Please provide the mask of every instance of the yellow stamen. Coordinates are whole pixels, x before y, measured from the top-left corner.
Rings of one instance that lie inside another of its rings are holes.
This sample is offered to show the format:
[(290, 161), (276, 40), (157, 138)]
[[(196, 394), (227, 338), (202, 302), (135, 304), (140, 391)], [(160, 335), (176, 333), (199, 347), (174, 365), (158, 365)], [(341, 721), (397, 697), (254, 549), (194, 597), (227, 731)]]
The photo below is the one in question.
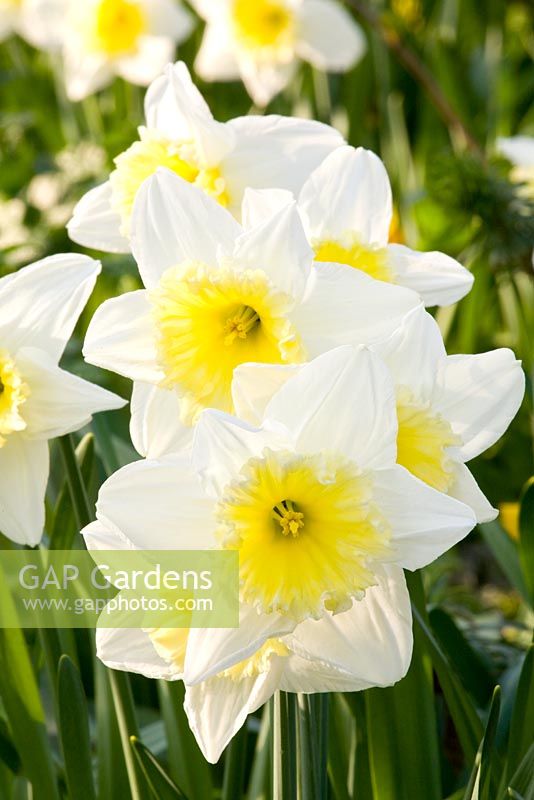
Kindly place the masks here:
[(243, 46), (252, 50), (259, 49), (278, 49), (290, 43), (294, 35), (294, 16), (285, 3), (273, 0), (234, 0), (232, 8), (232, 19), (236, 37)]
[(0, 350), (0, 448), (5, 444), (7, 435), (17, 431), (23, 431), (26, 427), (26, 423), (21, 414), (21, 409), (29, 395), (29, 388), (22, 379), (13, 360), (5, 350)]
[(129, 235), (131, 216), (136, 195), (142, 183), (160, 167), (164, 167), (172, 171), (185, 180), (198, 186), (215, 199), (224, 207), (228, 206), (229, 200), (225, 181), (217, 167), (204, 168), (200, 165), (194, 143), (188, 142), (172, 141), (144, 128), (140, 128), (140, 139), (115, 159), (116, 168), (110, 175), (112, 190), (112, 201), (122, 220), (122, 235)]
[(361, 244), (355, 235), (349, 234), (343, 237), (343, 241), (327, 240), (314, 243), (315, 260), (319, 262), (331, 262), (349, 265), (366, 273), (375, 279), (387, 282), (394, 282), (394, 274), (387, 260), (387, 252), (385, 248), (379, 248), (373, 249)]
[(115, 56), (136, 51), (139, 38), (147, 31), (148, 23), (144, 9), (136, 0), (100, 0), (95, 13), (94, 29), (92, 37), (94, 49), (105, 53), (110, 56)]
[(375, 582), (373, 568), (375, 560), (389, 553), (389, 527), (374, 504), (372, 480), (339, 455), (303, 456), (266, 450), (262, 458), (251, 459), (245, 466), (239, 479), (229, 486), (217, 508), (217, 516), (220, 522), (219, 535), (222, 546), (239, 550), (240, 564), (241, 598), (264, 612), (277, 611), (299, 620), (322, 615), (325, 608), (334, 611), (345, 610)]
[(397, 446), (397, 462), (438, 491), (448, 492), (456, 481), (455, 463), (450, 454), (450, 448), (461, 444), (461, 440), (453, 432), (449, 422), (426, 406), (417, 403), (408, 391), (401, 390), (397, 402), (398, 429)]
[(197, 411), (206, 406), (232, 411), (231, 385), (234, 370), (240, 363), (297, 363), (306, 359), (297, 334), (287, 316), (293, 305), (289, 298), (273, 289), (262, 271), (233, 271), (229, 269), (210, 269), (206, 265), (195, 263), (169, 269), (162, 277), (158, 286), (151, 294), (157, 337), (159, 360), (166, 377), (164, 384), (167, 388), (177, 387), (187, 396), (182, 410), (186, 422), (193, 422)]

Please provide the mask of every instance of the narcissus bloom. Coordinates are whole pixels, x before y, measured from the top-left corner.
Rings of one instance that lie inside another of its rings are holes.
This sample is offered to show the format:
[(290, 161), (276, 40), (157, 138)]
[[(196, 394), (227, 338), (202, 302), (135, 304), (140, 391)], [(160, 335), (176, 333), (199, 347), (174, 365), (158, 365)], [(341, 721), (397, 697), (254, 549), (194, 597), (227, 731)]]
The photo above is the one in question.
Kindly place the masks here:
[(516, 137), (503, 138), (497, 139), (497, 145), (498, 149), (514, 166), (512, 173), (513, 180), (518, 182), (525, 183), (528, 194), (534, 197), (534, 137), (528, 136), (514, 136)]
[(342, 5), (334, 0), (217, 0), (193, 0), (192, 4), (207, 22), (204, 38), (195, 63), (195, 69), (202, 78), (209, 81), (226, 81), (241, 78), (254, 102), (262, 107), (288, 85), (296, 70), (299, 60), (307, 61), (320, 70), (335, 72), (348, 71), (363, 55), (367, 46), (362, 31)]
[(192, 82), (185, 63), (167, 66), (165, 75), (158, 78), (148, 90), (145, 101), (146, 127), (140, 129), (140, 139), (115, 159), (116, 168), (107, 182), (89, 192), (78, 205), (68, 226), (69, 234), (73, 240), (85, 246), (112, 252), (128, 252), (132, 210), (136, 194), (143, 181), (161, 167), (165, 167), (200, 188), (239, 218), (245, 188), (279, 187), (298, 192), (307, 177), (333, 149), (343, 144), (343, 138), (332, 128), (317, 122), (277, 116), (246, 116), (222, 124), (214, 120), (204, 100)]
[(394, 683), (406, 673), (411, 653), (410, 604), (401, 568), (416, 569), (429, 563), (470, 532), (476, 521), (468, 506), (433, 489), (395, 463), (397, 430), (394, 384), (382, 359), (363, 347), (341, 346), (317, 358), (291, 377), (269, 402), (259, 428), (217, 411), (204, 411), (197, 426), (191, 454), (180, 453), (129, 465), (112, 476), (101, 488), (97, 508), (96, 533), (109, 532), (125, 546), (143, 548), (226, 548), (239, 551), (241, 612), (239, 629), (191, 630), (185, 644), (183, 632), (166, 631), (102, 633), (99, 656), (112, 665), (166, 677), (183, 676), (189, 688), (186, 708), (195, 733), (207, 757), (213, 761), (250, 712), (278, 688), (296, 691), (354, 690)]
[(70, 99), (76, 101), (84, 98), (105, 86), (117, 75), (134, 84), (147, 85), (159, 75), (166, 64), (174, 58), (176, 45), (188, 37), (192, 29), (192, 17), (176, 0), (71, 0), (66, 9), (66, 22), (64, 34), (64, 67), (67, 92)]
[[(146, 289), (106, 301), (96, 312), (88, 330), (83, 352), (87, 361), (146, 384), (136, 388), (133, 403), (133, 440), (141, 453), (159, 455), (182, 441), (204, 407), (233, 411), (231, 386), (234, 368), (244, 362), (288, 364), (301, 363), (342, 343), (367, 343), (392, 333), (408, 311), (419, 305), (417, 295), (409, 290), (374, 281), (363, 273), (340, 264), (313, 264), (313, 253), (308, 244), (295, 203), (286, 205), (253, 227), (242, 228), (221, 205), (168, 170), (160, 170), (143, 184), (136, 201), (132, 224), (132, 247)], [(246, 222), (258, 216), (253, 206), (257, 196), (251, 193), (242, 213)]]
[(52, 50), (60, 46), (62, 39), (62, 27), (61, 8), (57, 0), (0, 0), (0, 42), (13, 34), (18, 34), (32, 45), (41, 49)]
[(88, 423), (95, 412), (122, 407), (124, 401), (116, 395), (64, 371), (57, 365), (80, 314), (92, 290), (100, 269), (99, 263), (82, 255), (57, 255), (38, 262), (0, 280), (0, 531), (17, 543), (34, 546), (41, 540), (44, 524), (44, 499), (49, 469), (48, 440), (76, 430)]
[(391, 187), (385, 167), (377, 155), (362, 148), (343, 147), (330, 154), (308, 179), (299, 195), (299, 206), (316, 260), (343, 263), (365, 272), (378, 280), (394, 283), (410, 288), (417, 292), (427, 306), (452, 304), (466, 295), (472, 287), (474, 276), (454, 259), (440, 252), (416, 252), (401, 244), (389, 243), (393, 212)]
[[(504, 348), (477, 355), (461, 355), (447, 356), (439, 328), (431, 316), (420, 308), (410, 312), (390, 338), (372, 345), (388, 365), (394, 382), (398, 423), (397, 442), (397, 462), (427, 484), (460, 500), (472, 508), (479, 523), (494, 519), (498, 512), (492, 508), (465, 464), (492, 446), (504, 433), (517, 412), (523, 398), (525, 383), (524, 374), (512, 351)], [(241, 365), (235, 372), (233, 386), (234, 405), (239, 416), (255, 424), (259, 424), (270, 396), (300, 368), (251, 365)], [(358, 398), (354, 395), (352, 403), (357, 404)]]

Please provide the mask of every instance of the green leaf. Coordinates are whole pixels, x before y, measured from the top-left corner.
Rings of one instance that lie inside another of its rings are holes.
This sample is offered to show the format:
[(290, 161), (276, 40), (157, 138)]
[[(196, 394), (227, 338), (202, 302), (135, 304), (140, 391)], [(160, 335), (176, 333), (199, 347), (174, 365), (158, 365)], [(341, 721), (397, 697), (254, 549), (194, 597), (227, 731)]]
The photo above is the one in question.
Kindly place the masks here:
[(270, 768), (271, 754), (270, 732), (271, 728), (271, 703), (266, 703), (263, 709), (262, 719), (259, 732), (257, 737), (255, 751), (252, 766), (247, 795), (247, 800), (266, 800), (272, 795), (271, 788), (271, 772)]
[(453, 663), (463, 684), (480, 707), (485, 707), (490, 700), (495, 682), (490, 672), (489, 665), (477, 651), (470, 644), (451, 616), (443, 608), (434, 608), (429, 613), (429, 619), (432, 629), (444, 651)]
[[(425, 786), (425, 800), (442, 800), (437, 720), (435, 715), (432, 666), (424, 648), (424, 637), (417, 627), (414, 631), (414, 648), (412, 660), (408, 673), (404, 679), (394, 686), (386, 689), (373, 689), (365, 692), (371, 778), (375, 797), (385, 800), (413, 800), (417, 795), (421, 786)], [(420, 574), (410, 576), (410, 592), (415, 604), (424, 610), (424, 597)]]
[(5, 765), (15, 774), (17, 774), (21, 767), (21, 761), (19, 755), (8, 734), (4, 720), (0, 720), (0, 758)]
[(161, 711), (163, 718), (167, 735), (169, 771), (172, 778), (176, 784), (182, 787), (189, 800), (206, 800), (212, 796), (212, 785), (210, 768), (203, 756), (190, 729), (183, 707), (184, 693), (184, 687), (182, 682), (158, 681), (158, 690)]
[(520, 533), (519, 542), (519, 559), (522, 570), (530, 604), (534, 609), (534, 477), (527, 482), (522, 494), (519, 521), (519, 529)]
[(534, 741), (530, 746), (527, 752), (523, 758), (518, 768), (509, 783), (508, 792), (508, 797), (520, 797), (524, 800), (534, 800)]
[(510, 537), (502, 528), (498, 522), (494, 521), (478, 525), (478, 527), (486, 543), (491, 550), (501, 568), (513, 587), (517, 589), (528, 602), (529, 596), (519, 559), (518, 549), (516, 545)]
[(531, 645), (526, 655), (521, 672), (511, 719), (507, 754), (507, 764), (506, 773), (509, 779), (515, 772), (534, 738), (534, 645)]
[(233, 738), (225, 752), (225, 765), (221, 800), (234, 800), (243, 796), (245, 770), (247, 758), (247, 743), (248, 735), (246, 722)]
[(77, 668), (68, 656), (64, 655), (60, 658), (57, 683), (59, 718), (59, 732), (65, 763), (65, 769), (67, 784), (71, 796), (81, 800), (95, 800), (96, 796), (93, 781), (91, 749), (89, 730), (89, 720), (85, 695), (82, 682)]
[(131, 747), (148, 784), (156, 800), (187, 800), (186, 796), (181, 791), (167, 774), (161, 765), (147, 747), (134, 736), (130, 738)]
[(122, 746), (107, 670), (101, 662), (94, 656), (93, 660), (95, 680), (95, 704), (98, 780), (98, 788), (99, 800), (114, 800), (119, 797), (123, 800), (130, 800), (131, 796)]
[(413, 608), (414, 622), (423, 635), (425, 647), (429, 654), (439, 681), (465, 756), (468, 763), (472, 763), (476, 757), (478, 746), (483, 734), (483, 725), (468, 694), (464, 689), (453, 665), (446, 656), (423, 617), (417, 608)]
[[(31, 662), (22, 629), (0, 629), (0, 695), (3, 701), (9, 724), (12, 740), (22, 762), (24, 773), (32, 784), (34, 800), (55, 800), (59, 798), (52, 755), (46, 731), (43, 708)], [(0, 564), (0, 616), (3, 609), (7, 609), (10, 618), (17, 614)]]
[[(72, 498), (67, 480), (62, 487), (58, 497), (54, 511), (53, 519), (50, 529), (50, 549), (61, 550), (68, 550), (72, 547), (79, 529), (73, 508)], [(80, 442), (75, 451), (76, 458), (85, 487), (94, 487), (96, 475), (95, 448), (94, 436), (89, 432)]]
[(501, 697), (501, 691), (500, 686), (496, 686), (494, 691), (488, 719), (483, 740), (481, 746), (480, 774), (479, 789), (479, 800), (492, 800), (496, 797), (498, 783), (500, 776), (501, 762), (495, 747), (495, 741), (500, 713)]

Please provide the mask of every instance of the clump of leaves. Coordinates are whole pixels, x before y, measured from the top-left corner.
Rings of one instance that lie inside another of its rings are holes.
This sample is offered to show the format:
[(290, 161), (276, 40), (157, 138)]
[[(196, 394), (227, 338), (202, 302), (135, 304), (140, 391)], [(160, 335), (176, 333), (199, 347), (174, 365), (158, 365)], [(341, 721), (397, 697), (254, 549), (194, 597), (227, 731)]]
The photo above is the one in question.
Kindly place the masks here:
[(472, 154), (458, 155), (447, 154), (438, 156), (429, 165), (427, 176), (428, 194), (463, 226), (469, 226), (472, 233), (472, 242), (493, 270), (532, 270), (532, 253), (534, 246), (534, 199), (531, 189), (524, 184), (512, 182), (509, 178), (509, 163), (502, 159), (495, 159), (485, 162)]

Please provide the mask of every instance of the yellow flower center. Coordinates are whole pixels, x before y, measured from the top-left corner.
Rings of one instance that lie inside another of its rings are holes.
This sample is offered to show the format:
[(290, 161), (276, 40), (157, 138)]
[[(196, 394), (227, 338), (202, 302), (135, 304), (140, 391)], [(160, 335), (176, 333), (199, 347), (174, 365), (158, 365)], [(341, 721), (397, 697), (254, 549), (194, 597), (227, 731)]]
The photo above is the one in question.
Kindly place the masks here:
[(232, 11), (232, 18), (236, 37), (241, 44), (248, 49), (266, 48), (279, 48), (290, 43), (294, 30), (294, 17), (290, 10), (284, 3), (273, 0), (234, 0)]
[(290, 652), (288, 649), (279, 639), (271, 638), (266, 641), (252, 656), (225, 670), (218, 677), (223, 677), (230, 678), (235, 681), (239, 681), (247, 678), (256, 677), (262, 674), (269, 672), (274, 658), (284, 658), (289, 656)]
[(157, 334), (159, 360), (166, 377), (164, 384), (167, 388), (178, 387), (186, 396), (183, 406), (184, 421), (192, 422), (200, 408), (208, 406), (232, 412), (231, 386), (234, 369), (241, 363), (250, 362), (273, 363), (292, 363), (305, 361), (305, 354), (298, 336), (288, 317), (293, 302), (287, 296), (273, 289), (262, 270), (235, 271), (226, 268), (212, 269), (201, 263), (190, 263), (166, 270), (151, 298)]
[(385, 248), (372, 249), (361, 244), (355, 235), (351, 234), (344, 237), (344, 241), (326, 240), (314, 244), (315, 260), (319, 262), (331, 262), (345, 264), (360, 270), (366, 273), (375, 279), (387, 282), (394, 282), (394, 274), (387, 260), (387, 252)]
[(140, 132), (141, 138), (115, 159), (116, 168), (110, 175), (112, 190), (113, 205), (122, 217), (122, 234), (129, 235), (131, 216), (136, 195), (142, 183), (160, 167), (166, 167), (185, 180), (198, 186), (225, 207), (229, 202), (225, 181), (217, 167), (204, 168), (200, 166), (194, 145), (190, 142), (176, 142), (164, 138), (143, 128)]
[(20, 413), (22, 407), (29, 395), (29, 388), (23, 381), (10, 355), (4, 350), (0, 350), (0, 449), (6, 442), (5, 437), (14, 431), (23, 431), (26, 427), (26, 423)]
[(100, 0), (96, 8), (94, 24), (92, 35), (94, 49), (105, 53), (110, 56), (114, 56), (135, 51), (140, 37), (147, 31), (148, 21), (144, 10), (137, 0)]
[(245, 466), (239, 478), (229, 486), (217, 507), (221, 546), (239, 550), (241, 599), (265, 612), (278, 611), (299, 620), (312, 616), (319, 617), (325, 609), (337, 612), (350, 607), (354, 598), (361, 598), (366, 589), (374, 583), (373, 562), (389, 552), (389, 527), (374, 504), (372, 480), (344, 458), (332, 455), (297, 456), (290, 453), (266, 450), (262, 458), (253, 458)]
[(450, 454), (449, 448), (460, 445), (461, 441), (453, 432), (449, 422), (426, 407), (416, 403), (408, 392), (400, 391), (397, 403), (398, 428), (397, 447), (397, 461), (417, 477), (439, 491), (448, 492), (456, 480), (455, 463)]

